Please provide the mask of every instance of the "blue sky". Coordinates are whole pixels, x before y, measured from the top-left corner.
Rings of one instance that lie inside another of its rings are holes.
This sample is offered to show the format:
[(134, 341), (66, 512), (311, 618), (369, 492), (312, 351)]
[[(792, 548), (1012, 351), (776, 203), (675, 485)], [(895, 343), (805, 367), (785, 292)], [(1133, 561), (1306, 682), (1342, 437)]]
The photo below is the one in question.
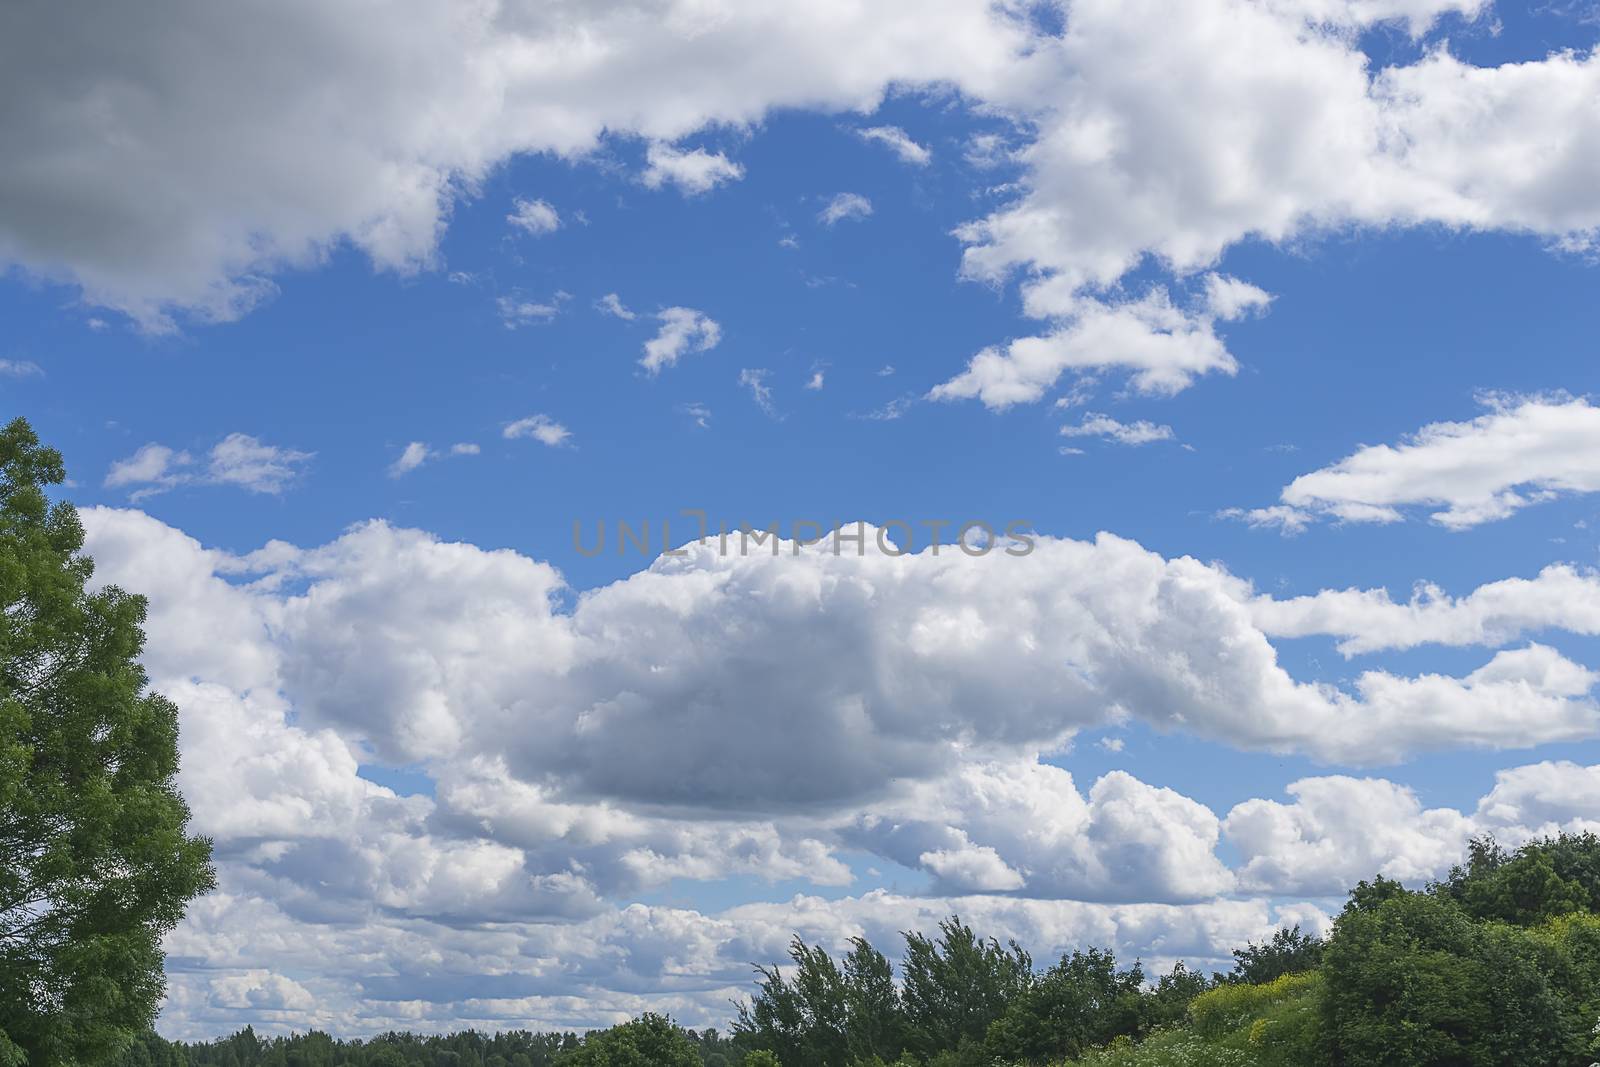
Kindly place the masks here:
[[(164, 109), (142, 110), (105, 89), (128, 140), (169, 150), (129, 156), (78, 111), (58, 128), (14, 119), (37, 167), (0, 166), (21, 214), (1, 220), (4, 394), (65, 457), (105, 576), (152, 596), (150, 673), (185, 711), (186, 791), (219, 850), (223, 885), (176, 934), (166, 1031), (195, 1037), (251, 1022), (266, 1029), (590, 1025), (658, 1006), (693, 1024), (719, 1022), (744, 965), (799, 930), (825, 942), (928, 922), (952, 907), (1057, 950), (1109, 935), (1124, 954), (1211, 961), (1280, 921), (1319, 922), (1353, 876), (1436, 877), (1476, 831), (1516, 838), (1600, 819), (1593, 694), (1600, 441), (1596, 367), (1595, 20), (1587, 9), (1448, 2), (1284, 4), (1205, 0), (1188, 35), (1094, 2), (1039, 9), (1019, 23), (981, 5), (941, 4), (929, 26), (986, 26), (993, 38), (894, 70), (872, 43), (917, 40), (916, 14), (734, 15), (693, 34), (671, 3), (592, 17), (616, 57), (523, 84), (513, 63), (500, 113), (435, 70), (358, 134), (359, 91), (384, 100), (388, 61), (418, 45), (393, 34), (355, 45), (324, 25), (352, 111), (294, 119), (270, 46), (215, 109), (198, 106), (207, 68), (242, 42), (214, 25), (187, 41), (196, 13), (177, 3), (111, 49), (118, 61), (31, 86), (57, 103), (176, 56)], [(574, 550), (573, 525), (624, 519), (693, 539), (689, 508), (722, 523), (1020, 521), (1062, 551), (1023, 578), (997, 561), (843, 571), (799, 559), (666, 561)], [(870, 790), (829, 777), (831, 732), (781, 767), (760, 743), (813, 711), (790, 689), (805, 680), (865, 715), (857, 743), (895, 773)], [(1330, 594), (1299, 629), (1251, 603), (1365, 589), (1405, 602), (1420, 582), (1461, 600), (1438, 630), (1413, 611), (1378, 622)], [(1034, 336), (1073, 351), (1031, 398), (985, 392), (974, 356)], [(561, 31), (505, 11), (468, 42), (426, 45), (444, 71), (484, 48), (541, 47)], [(701, 331), (654, 372), (640, 363), (672, 308)], [(785, 581), (874, 589), (789, 614)], [(1566, 575), (1470, 609), (1473, 590), (1556, 566)], [(1071, 347), (1095, 317), (1146, 313), (1160, 317)], [(1213, 43), (1274, 52), (1257, 85)], [(205, 147), (172, 134), (183, 116), (230, 126)], [(793, 83), (761, 69), (808, 53), (828, 57)], [(877, 641), (934, 656), (913, 679)], [(248, 435), (244, 467), (210, 457), (231, 435)], [(392, 172), (410, 165), (435, 184), (419, 200)], [(241, 929), (282, 930), (274, 950), (240, 944)], [(731, 754), (725, 791), (696, 750)], [(641, 674), (699, 671), (662, 695)], [(1135, 353), (1148, 350), (1167, 379), (1141, 383)], [(1169, 576), (1148, 602), (1134, 588), (1149, 567)], [(516, 996), (466, 996), (514, 974)], [(1230, 283), (1247, 296), (1235, 312), (1209, 294)], [(1245, 680), (1250, 649), (1277, 657)], [(1132, 546), (1089, 548), (1102, 530)]]

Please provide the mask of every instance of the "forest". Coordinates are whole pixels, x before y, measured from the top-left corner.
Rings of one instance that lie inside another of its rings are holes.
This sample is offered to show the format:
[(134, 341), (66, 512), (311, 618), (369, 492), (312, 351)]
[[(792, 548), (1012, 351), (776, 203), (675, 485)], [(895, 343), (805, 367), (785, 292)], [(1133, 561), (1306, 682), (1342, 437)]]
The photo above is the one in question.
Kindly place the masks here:
[(1320, 1067), (1589, 1067), (1600, 1055), (1600, 836), (1564, 834), (1508, 850), (1487, 838), (1472, 842), (1468, 859), (1443, 880), (1416, 891), (1379, 876), (1355, 886), (1325, 940), (1292, 927), (1235, 951), (1232, 971), (1205, 975), (1178, 964), (1168, 973), (1149, 975), (1137, 960), (1123, 967), (1110, 951), (1085, 948), (1041, 968), (1021, 945), (985, 937), (955, 916), (942, 923), (936, 936), (907, 932), (898, 966), (877, 947), (857, 938), (841, 958), (796, 938), (784, 966), (757, 966), (751, 997), (735, 1006), (731, 1032), (685, 1030), (654, 1014), (589, 1034), (469, 1033), (424, 1037), (392, 1032), (364, 1041), (340, 1041), (320, 1033), (265, 1039), (248, 1030), (205, 1044), (172, 1043), (151, 1033), (122, 1052), (119, 1067), (878, 1067)]

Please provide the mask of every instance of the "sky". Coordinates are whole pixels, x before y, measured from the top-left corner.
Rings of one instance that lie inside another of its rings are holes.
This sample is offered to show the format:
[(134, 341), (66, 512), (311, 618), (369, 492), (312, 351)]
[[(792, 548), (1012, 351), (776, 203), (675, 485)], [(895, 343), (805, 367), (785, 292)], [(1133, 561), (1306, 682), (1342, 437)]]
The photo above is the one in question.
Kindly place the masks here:
[(1353, 882), (1380, 873), (1417, 886), (1444, 874), (1484, 832), (1507, 843), (1600, 826), (1599, 386), (1600, 12), (1592, 3), (1492, 4), (1482, 0), (1135, 0), (752, 3), (693, 0), (98, 5), (94, 16), (31, 0), (0, 11), (0, 396), (64, 454), (98, 577), (149, 596), (147, 671), (181, 710), (182, 788), (215, 851), (220, 883), (168, 938), (167, 1036), (306, 1030), (586, 1029), (651, 1010), (714, 1026), (795, 934), (835, 949), (862, 933), (884, 948), (952, 913), (1043, 958), (1093, 944), (1154, 966), (1226, 967), (1230, 950), (1288, 923), (1322, 931)]

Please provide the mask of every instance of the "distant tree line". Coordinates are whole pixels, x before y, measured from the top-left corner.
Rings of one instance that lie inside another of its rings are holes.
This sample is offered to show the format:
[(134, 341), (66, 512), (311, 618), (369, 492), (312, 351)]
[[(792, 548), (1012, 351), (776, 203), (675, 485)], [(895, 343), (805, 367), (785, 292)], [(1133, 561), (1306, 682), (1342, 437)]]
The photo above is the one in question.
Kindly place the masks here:
[(1443, 881), (1416, 892), (1381, 877), (1357, 885), (1325, 941), (1294, 927), (1235, 951), (1231, 973), (1206, 975), (1181, 965), (1153, 977), (1137, 962), (1122, 968), (1109, 950), (1074, 951), (1041, 970), (1022, 946), (984, 937), (953, 916), (932, 936), (907, 932), (899, 967), (865, 939), (855, 939), (841, 958), (795, 938), (787, 967), (758, 966), (753, 997), (738, 1006), (732, 1034), (688, 1031), (655, 1014), (591, 1034), (464, 1034), (423, 1038), (400, 1034), (344, 1043), (319, 1034), (264, 1040), (248, 1031), (208, 1044), (172, 1044), (152, 1035), (125, 1052), (120, 1067), (330, 1067), (341, 1064), (434, 1067), (994, 1067), (1001, 1064), (1118, 1067), (1591, 1067), (1600, 1047), (1600, 837), (1561, 835), (1508, 851), (1487, 838), (1472, 842), (1468, 859)]

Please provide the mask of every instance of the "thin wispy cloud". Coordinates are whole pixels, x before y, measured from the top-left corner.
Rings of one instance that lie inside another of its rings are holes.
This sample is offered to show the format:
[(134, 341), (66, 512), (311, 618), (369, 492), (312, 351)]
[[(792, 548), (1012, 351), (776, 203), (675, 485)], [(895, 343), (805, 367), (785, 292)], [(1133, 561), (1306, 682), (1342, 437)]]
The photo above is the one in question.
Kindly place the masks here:
[(876, 126), (856, 130), (857, 135), (866, 141), (880, 144), (892, 151), (902, 162), (917, 166), (927, 166), (931, 161), (932, 155), (929, 149), (913, 140), (903, 129), (893, 126)]
[(569, 441), (572, 435), (566, 427), (545, 414), (536, 414), (509, 423), (503, 428), (502, 435), (506, 440), (531, 439), (551, 447), (561, 447)]

